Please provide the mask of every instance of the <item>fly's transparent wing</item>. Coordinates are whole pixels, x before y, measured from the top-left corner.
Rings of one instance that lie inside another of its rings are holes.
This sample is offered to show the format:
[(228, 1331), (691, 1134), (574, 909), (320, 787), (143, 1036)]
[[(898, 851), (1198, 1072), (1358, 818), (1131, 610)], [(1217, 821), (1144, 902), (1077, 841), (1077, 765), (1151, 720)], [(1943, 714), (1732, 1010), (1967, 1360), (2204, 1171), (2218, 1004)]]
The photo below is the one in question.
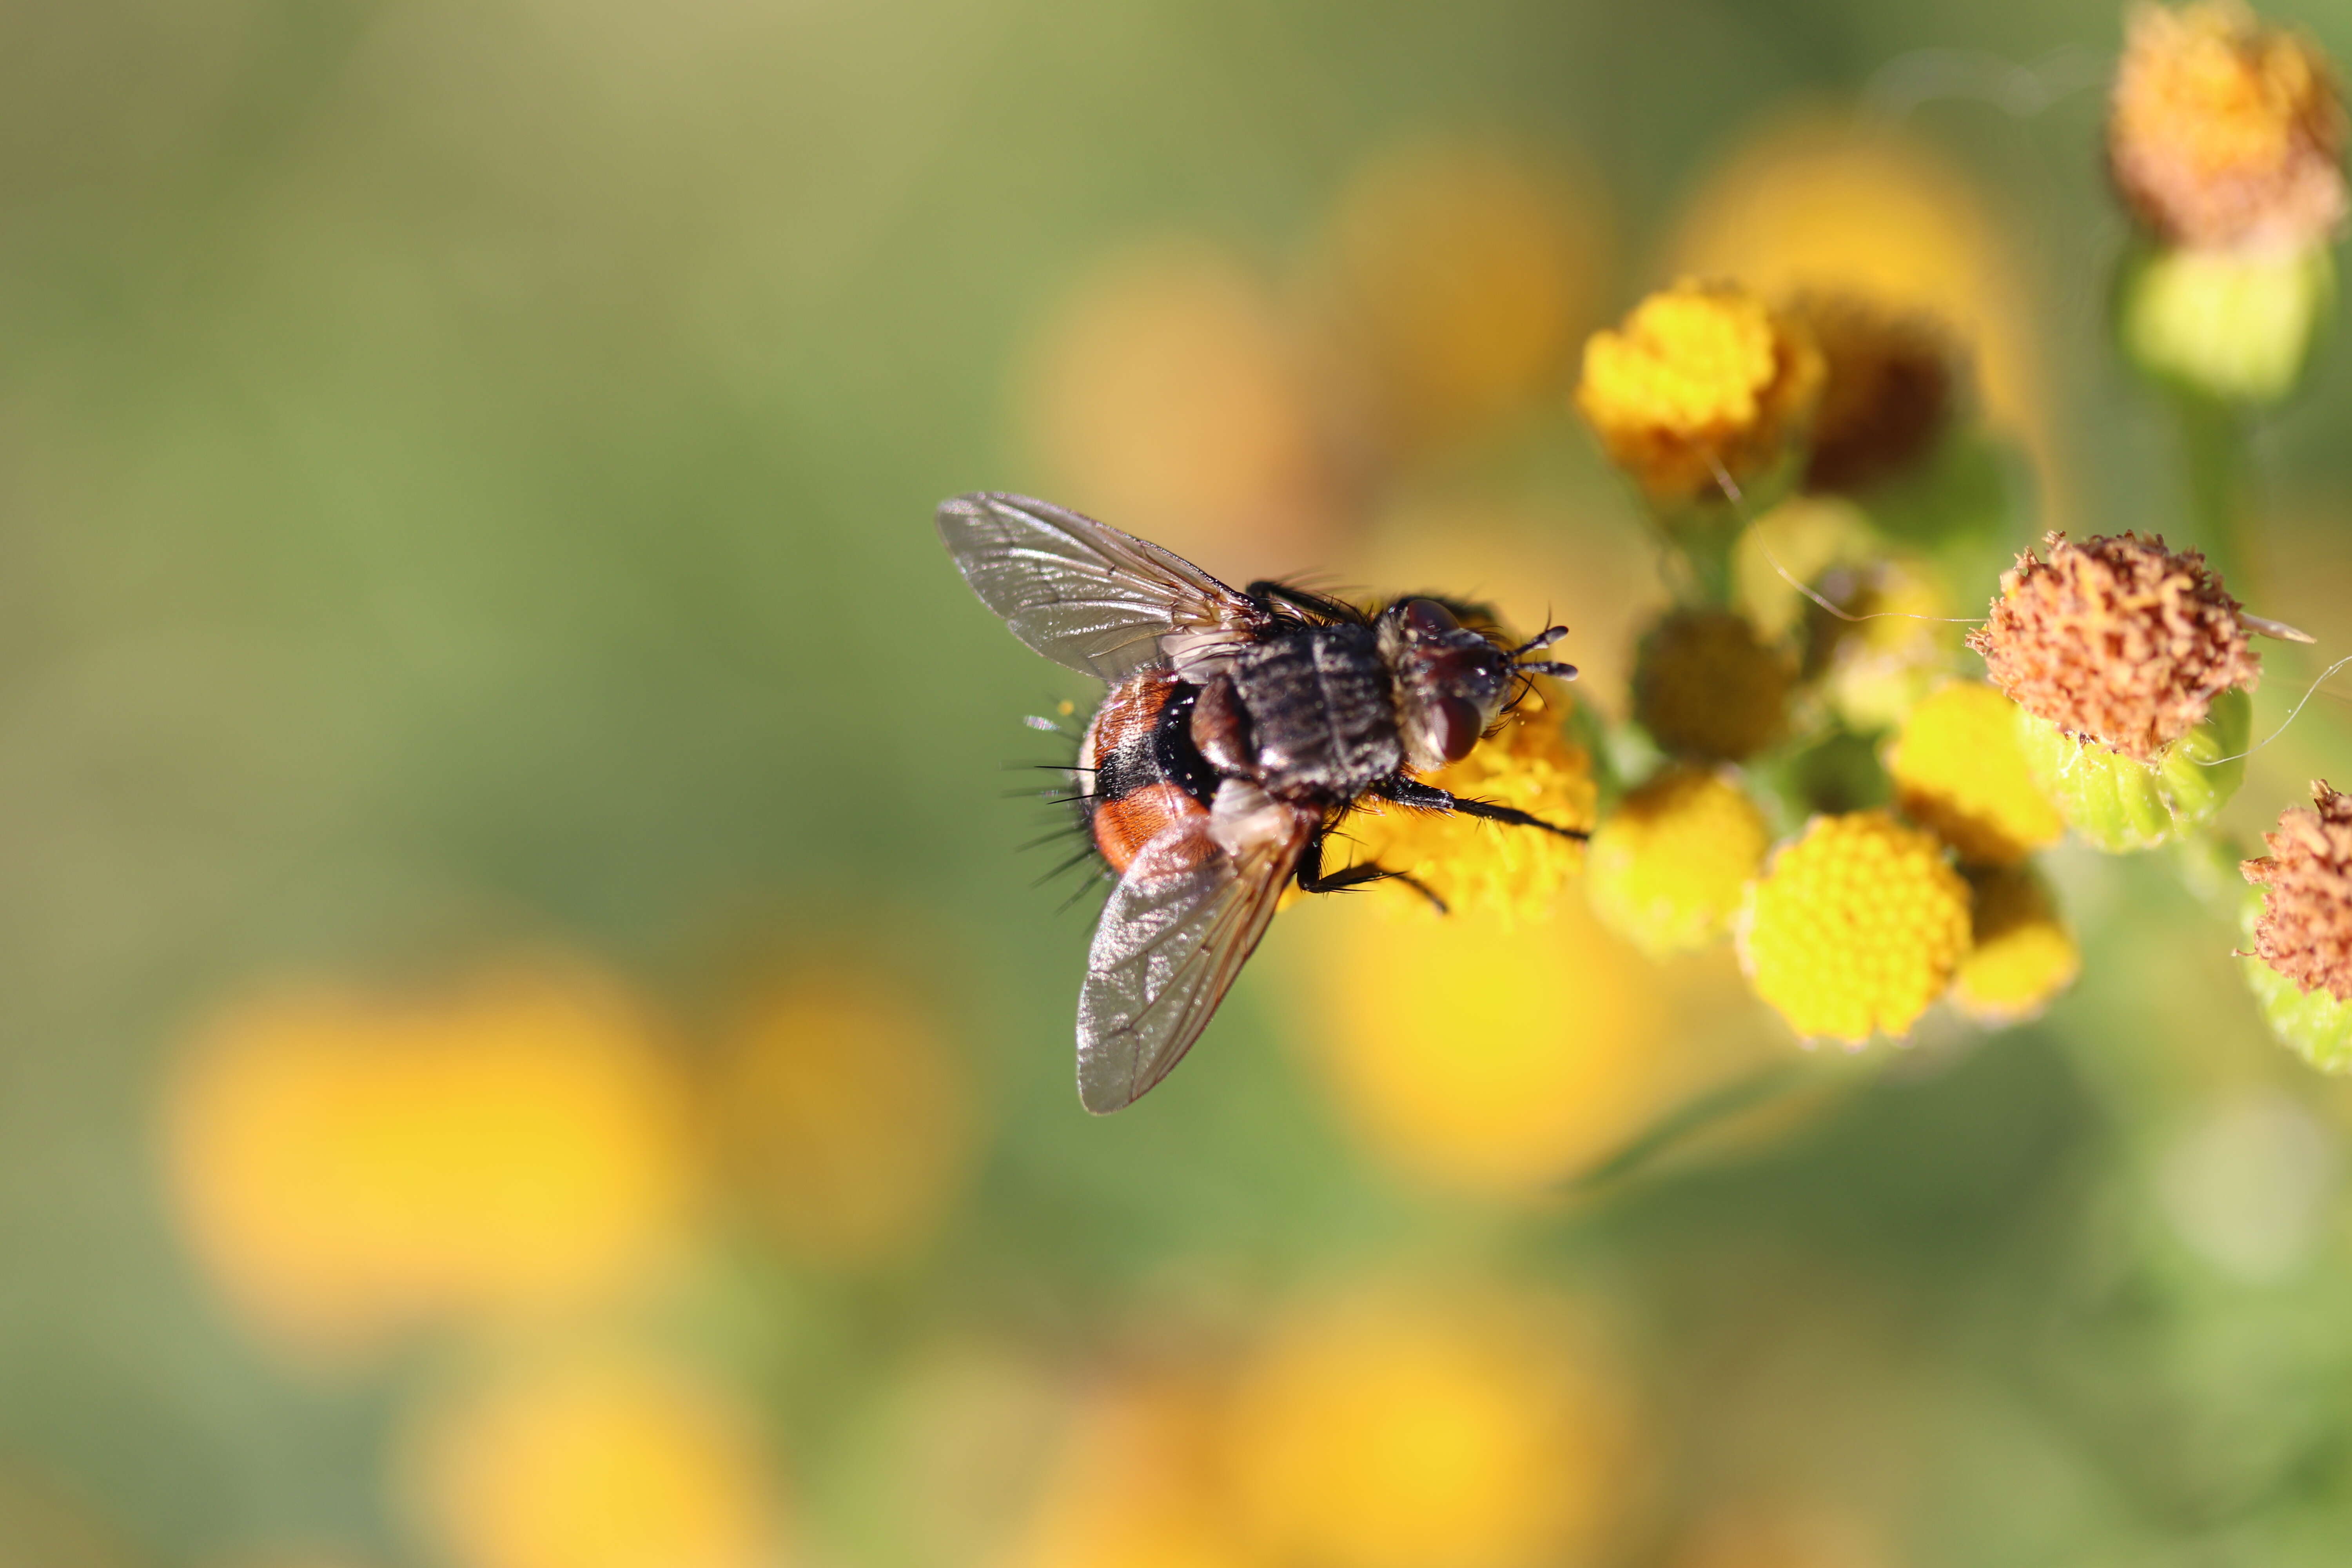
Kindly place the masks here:
[(1078, 1009), (1078, 1079), (1082, 1102), (1090, 1112), (1103, 1114), (1129, 1105), (1167, 1076), (1199, 1036), (1265, 930), (1315, 824), (1313, 814), (1304, 814), (1290, 836), (1270, 837), (1235, 858), (1218, 847), (1204, 818), (1193, 818), (1165, 830), (1143, 847), (1111, 894), (1095, 934)]
[(1163, 658), (1179, 658), (1245, 641), (1265, 618), (1249, 600), (1167, 550), (1070, 511), (1029, 498), (974, 492), (941, 503), (936, 525), (961, 573), (984, 603), (1006, 620), (1013, 634), (1033, 649), (1070, 668), (1113, 681)]

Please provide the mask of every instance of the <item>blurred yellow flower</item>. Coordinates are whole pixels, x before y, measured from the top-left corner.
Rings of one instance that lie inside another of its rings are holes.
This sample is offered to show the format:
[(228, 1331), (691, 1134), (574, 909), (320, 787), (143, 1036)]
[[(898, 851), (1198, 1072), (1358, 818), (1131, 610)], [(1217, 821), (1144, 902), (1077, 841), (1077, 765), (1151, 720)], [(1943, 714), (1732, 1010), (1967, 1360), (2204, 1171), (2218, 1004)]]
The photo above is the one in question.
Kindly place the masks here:
[(1902, 810), (1915, 821), (1933, 830), (1966, 861), (2011, 865), (2063, 837), (2064, 824), (2056, 807), (2035, 782), (2021, 742), (2016, 705), (1995, 688), (1979, 681), (1955, 681), (1928, 695), (1913, 708), (1887, 749), (1885, 760)]
[(1882, 550), (1880, 557), (1866, 563), (1829, 571), (1820, 580), (1819, 592), (1843, 613), (1834, 615), (1814, 603), (1808, 603), (1804, 676), (1820, 680), (1830, 705), (1851, 730), (1864, 733), (1893, 727), (1927, 692), (1946, 682), (1960, 651), (1953, 607), (1926, 563)]
[(1551, 922), (1513, 926), (1496, 916), (1458, 913), (1441, 920), (1392, 920), (1364, 897), (1318, 899), (1290, 919), (1305, 926), (1314, 948), (1302, 998), (1303, 1032), (1348, 1121), (1374, 1150), (1416, 1175), (1475, 1192), (1524, 1194), (1601, 1160), (1638, 1133), (1685, 1086), (1687, 1066), (1663, 1049), (1666, 1005), (1654, 974), (1636, 952), (1601, 929), (1577, 900), (1564, 900)]
[[(1970, 347), (1988, 413), (2038, 442), (2044, 414), (2033, 320), (2000, 219), (1966, 173), (1923, 144), (1883, 124), (1813, 110), (1786, 116), (1753, 133), (1693, 195), (1668, 250), (1672, 266), (1685, 272), (1738, 277), (1769, 300), (1791, 299), (1807, 291), (1830, 292), (1892, 312), (1929, 316)], [(2052, 454), (2036, 448), (2046, 470)]]
[(1591, 1562), (1626, 1510), (1634, 1438), (1625, 1394), (1571, 1348), (1575, 1334), (1519, 1305), (1491, 1301), (1439, 1303), (1365, 1298), (1299, 1311), (1276, 1325), (1239, 1375), (1224, 1457), (1246, 1537), (1267, 1562), (1331, 1568), (1518, 1568)]
[(1216, 1380), (1192, 1372), (1134, 1373), (1098, 1390), (1076, 1410), (1045, 1479), (1032, 1517), (999, 1568), (1243, 1568), (1264, 1560), (1248, 1552), (1238, 1540), (1217, 1463), (1223, 1435), (1223, 1389)]
[(1633, 683), (1633, 717), (1668, 754), (1706, 762), (1739, 762), (1758, 754), (1781, 737), (1787, 726), (1789, 696), (1797, 672), (1790, 655), (1765, 641), (1747, 617), (1727, 610), (1686, 606), (1669, 611), (1650, 626), (1638, 643)]
[(1799, 838), (1776, 851), (1763, 877), (1751, 889), (1738, 929), (1742, 962), (1758, 994), (1806, 1041), (1827, 1038), (1859, 1047), (1878, 1033), (1900, 1038), (1947, 988), (1970, 939), (1970, 892), (1931, 835), (1899, 825), (1881, 812), (1817, 817)]
[(2037, 1016), (2078, 975), (2082, 955), (2073, 935), (2060, 917), (2047, 888), (2030, 868), (2016, 866), (1985, 871), (1972, 878), (1974, 902), (1971, 947), (1956, 972), (1952, 994), (1954, 1005), (1964, 1015), (1981, 1023), (2003, 1026)]
[(2116, 79), (2108, 133), (2110, 163), (2118, 188), (2137, 216), (2163, 238), (2197, 248), (2300, 249), (2325, 240), (2346, 216), (2347, 191), (2341, 163), (2347, 126), (2328, 61), (2314, 43), (2297, 33), (2262, 25), (2250, 8), (2232, 0), (2203, 0), (2177, 8), (2143, 3), (2130, 12), (2126, 51)]
[(300, 1349), (330, 1352), (363, 1348), (415, 1323), (457, 1314), (550, 1310), (600, 1298), (636, 1281), (675, 1242), (697, 1185), (680, 1094), (639, 1005), (610, 981), (580, 965), (537, 962), (492, 970), (442, 990), (406, 995), (327, 985), (268, 992), (224, 1010), (203, 1029), (169, 1084), (166, 1111), (172, 1193), (193, 1247), (230, 1296), (261, 1325)]
[(1330, 480), (1300, 347), (1267, 289), (1242, 261), (1204, 242), (1173, 239), (1108, 256), (1079, 281), (1038, 336), (1019, 395), (1031, 442), (1055, 478), (1054, 493), (1108, 523), (1163, 544), (1232, 582), (1296, 570), (1318, 555), (1330, 518)]
[[(1562, 889), (1584, 862), (1584, 844), (1561, 836), (1454, 815), (1414, 811), (1373, 803), (1349, 815), (1340, 835), (1352, 842), (1351, 858), (1408, 873), (1460, 913), (1490, 912), (1510, 919), (1542, 918), (1553, 910)], [(1531, 694), (1465, 758), (1427, 775), (1426, 782), (1462, 796), (1513, 806), (1562, 827), (1589, 829), (1594, 821), (1598, 793), (1587, 754), (1561, 728), (1566, 699), (1547, 700), (1540, 691)], [(1390, 885), (1391, 901), (1407, 898), (1424, 910), (1428, 901), (1400, 881)]]
[(1671, 766), (1624, 797), (1591, 842), (1587, 885), (1593, 909), (1606, 924), (1653, 957), (1699, 948), (1727, 933), (1746, 884), (1759, 871), (1771, 838), (1762, 813), (1734, 780), (1718, 772)]
[(928, 1241), (960, 1194), (973, 1160), (978, 1127), (971, 1076), (938, 1025), (885, 976), (844, 968), (790, 978), (753, 1002), (738, 1016), (715, 1070), (710, 1104), (727, 1156), (746, 1196), (771, 1232), (799, 1258), (825, 1266), (855, 1268), (898, 1258)]
[(1548, 160), (1538, 162), (1501, 144), (1439, 141), (1411, 143), (1374, 159), (1351, 178), (1327, 221), (1318, 271), (1340, 376), (1370, 426), (1366, 435), (1381, 448), (1442, 440), (1474, 429), (1557, 387), (1573, 343), (1595, 315), (1610, 226), (1594, 183)]
[(1685, 280), (1642, 300), (1620, 329), (1597, 331), (1587, 341), (1576, 403), (1612, 458), (1659, 503), (1682, 503), (1719, 494), (1718, 469), (1742, 485), (1775, 468), (1803, 437), (1821, 390), (1823, 363), (1809, 337), (1738, 285)]
[(781, 1560), (782, 1512), (775, 1477), (747, 1413), (680, 1368), (626, 1353), (585, 1352), (507, 1371), (489, 1384), (432, 1407), (408, 1434), (403, 1456), (411, 1507), (459, 1568), (773, 1568)]
[(1736, 548), (1734, 575), (1738, 605), (1767, 641), (1780, 641), (1798, 630), (1816, 609), (1800, 585), (1818, 584), (1832, 568), (1865, 566), (1885, 555), (1886, 546), (1861, 509), (1850, 500), (1833, 496), (1799, 495), (1771, 509), (1743, 531)]

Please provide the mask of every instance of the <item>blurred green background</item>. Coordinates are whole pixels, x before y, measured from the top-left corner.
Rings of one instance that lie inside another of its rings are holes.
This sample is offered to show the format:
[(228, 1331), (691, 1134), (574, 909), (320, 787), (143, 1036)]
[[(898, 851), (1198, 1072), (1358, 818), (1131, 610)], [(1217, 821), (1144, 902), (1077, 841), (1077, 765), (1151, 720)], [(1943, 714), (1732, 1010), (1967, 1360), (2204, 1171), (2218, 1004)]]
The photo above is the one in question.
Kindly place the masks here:
[[(1089, 693), (1009, 637), (955, 576), (929, 523), (941, 496), (1005, 487), (1097, 509), (1218, 571), (1465, 591), (1570, 620), (1590, 702), (1622, 712), (1627, 638), (1664, 594), (1636, 519), (1564, 405), (1581, 335), (1681, 269), (1851, 266), (1955, 319), (1978, 346), (1987, 418), (2020, 455), (1998, 531), (2189, 529), (2165, 408), (2116, 362), (2106, 298), (2124, 236), (2095, 156), (2118, 14), (2105, 3), (1165, 4), (97, 0), (0, 10), (0, 1563), (261, 1568), (1655, 1563), (1685, 1568), (2342, 1563), (2352, 1551), (2352, 1215), (2340, 1176), (2352, 1102), (2269, 1043), (2227, 960), (2235, 934), (2157, 865), (2060, 858), (2086, 976), (2042, 1024), (1927, 1049), (1668, 1169), (1569, 1196), (1566, 1183), (1692, 1093), (1793, 1053), (1717, 960), (1656, 969), (1587, 926), (1445, 935), (1317, 907), (1286, 915), (1192, 1062), (1130, 1113), (1088, 1120), (1071, 1089), (1070, 1022), (1089, 918), (1019, 845), (1054, 813), (1000, 796), (1061, 752), (1018, 720)], [(2258, 531), (2231, 586), (2324, 655), (2272, 652), (2257, 733), (2352, 639), (2352, 365), (2325, 352), (2307, 391), (2259, 430)], [(2253, 832), (2352, 753), (2346, 705), (2322, 698), (2256, 762), (2231, 820)], [(1349, 1005), (1423, 964), (1459, 1038)], [(2352, 10), (2309, 4), (2286, 14), (2352, 57)], [(1537, 1046), (1504, 1079), (1464, 1063), (1513, 1030)]]

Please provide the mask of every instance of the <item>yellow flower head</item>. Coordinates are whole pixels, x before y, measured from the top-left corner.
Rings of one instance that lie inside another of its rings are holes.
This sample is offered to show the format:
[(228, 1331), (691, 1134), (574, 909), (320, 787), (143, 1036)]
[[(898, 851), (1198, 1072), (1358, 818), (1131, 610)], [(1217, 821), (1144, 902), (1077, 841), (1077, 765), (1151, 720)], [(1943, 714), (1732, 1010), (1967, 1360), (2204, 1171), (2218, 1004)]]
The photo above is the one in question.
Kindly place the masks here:
[(687, 1372), (633, 1353), (562, 1353), (545, 1364), (516, 1369), (431, 1409), (410, 1434), (405, 1456), (412, 1502), (426, 1528), (471, 1568), (759, 1568), (779, 1561), (782, 1521), (770, 1466), (748, 1414)]
[(1675, 765), (1630, 794), (1597, 831), (1590, 846), (1587, 887), (1595, 911), (1607, 924), (1654, 957), (1702, 947), (1728, 931), (1748, 882), (1757, 873), (1770, 842), (1763, 814), (1734, 781), (1719, 773)]
[(1952, 608), (1932, 572), (1917, 560), (1885, 555), (1883, 546), (1874, 560), (1829, 571), (1819, 581), (1819, 592), (1845, 613), (1834, 616), (1810, 600), (1805, 605), (1806, 649), (1801, 674), (1807, 679), (1820, 679), (1831, 705), (1850, 728), (1862, 732), (1889, 728), (1949, 674), (1958, 641), (1948, 624)]
[(1594, 181), (1503, 145), (1467, 139), (1409, 142), (1376, 157), (1349, 178), (1325, 226), (1319, 281), (1332, 330), (1327, 355), (1342, 384), (1332, 390), (1368, 423), (1365, 444), (1373, 452), (1423, 446), (1459, 437), (1554, 392), (1577, 342), (1596, 318), (1611, 224)]
[(1297, 1031), (1346, 1124), (1376, 1158), (1410, 1176), (1447, 1188), (1506, 1199), (1538, 1194), (1617, 1152), (1669, 1109), (1713, 1064), (1686, 1062), (1686, 1043), (1667, 1031), (1666, 997), (1640, 955), (1604, 931), (1578, 900), (1565, 900), (1553, 921), (1507, 928), (1492, 913), (1402, 921), (1366, 906), (1370, 900), (1322, 899), (1302, 914), (1313, 945), (1298, 998)]
[(2056, 807), (2035, 782), (2021, 742), (2016, 705), (1994, 688), (1979, 682), (1958, 680), (1930, 694), (1911, 710), (1885, 757), (1899, 804), (1906, 816), (1935, 831), (1966, 861), (2009, 866), (2063, 836), (2064, 823)]
[(1706, 497), (1717, 490), (1717, 467), (1741, 482), (1773, 469), (1803, 438), (1823, 381), (1822, 355), (1802, 331), (1738, 286), (1685, 280), (1644, 300), (1619, 329), (1598, 331), (1588, 341), (1576, 402), (1610, 455), (1655, 501), (1673, 504)]
[(1762, 879), (1752, 887), (1738, 929), (1741, 959), (1756, 992), (1808, 1040), (1828, 1038), (1858, 1047), (1876, 1033), (1901, 1037), (1948, 986), (1970, 939), (1970, 892), (1932, 835), (1902, 826), (1882, 812), (1817, 817), (1800, 838), (1776, 851)]
[(1928, 456), (1949, 423), (1960, 393), (1961, 363), (1958, 349), (1941, 322), (1919, 311), (1893, 308), (1860, 291), (1814, 289), (1799, 293), (1788, 305), (1788, 313), (1811, 335), (1822, 354), (1826, 375), (1814, 425), (1806, 480), (1808, 489), (1852, 492), (1902, 474)]
[(718, 1065), (712, 1109), (717, 1131), (751, 1205), (786, 1251), (818, 1265), (852, 1269), (900, 1258), (929, 1238), (961, 1190), (973, 1153), (976, 1121), (968, 1075), (939, 1026), (902, 995), (884, 974), (845, 969), (796, 977), (756, 999), (738, 1016)]
[(1687, 606), (1669, 612), (1645, 631), (1638, 645), (1633, 685), (1633, 716), (1666, 752), (1704, 762), (1738, 762), (1757, 754), (1780, 739), (1786, 726), (1789, 694), (1796, 673), (1792, 660), (1783, 651), (1764, 642), (1748, 618), (1728, 611)]
[[(1458, 912), (1493, 911), (1512, 919), (1539, 918), (1552, 910), (1562, 889), (1583, 863), (1584, 845), (1559, 835), (1471, 818), (1372, 803), (1349, 815), (1343, 833), (1354, 842), (1354, 858), (1408, 874)], [(1597, 791), (1587, 753), (1562, 731), (1561, 710), (1538, 691), (1531, 693), (1463, 759), (1427, 775), (1427, 782), (1458, 795), (1516, 807), (1561, 827), (1590, 830), (1595, 819)], [(1400, 881), (1392, 886), (1425, 908), (1426, 901)]]
[(167, 1113), (175, 1198), (197, 1250), (237, 1303), (286, 1341), (312, 1352), (348, 1352), (427, 1321), (571, 1309), (631, 1285), (673, 1245), (697, 1183), (683, 1093), (635, 1001), (599, 975), (567, 964), (530, 963), (412, 996), (327, 986), (268, 993), (226, 1011), (206, 1028), (173, 1083)]
[(1573, 1346), (1575, 1326), (1508, 1301), (1433, 1302), (1360, 1298), (1294, 1313), (1244, 1364), (1234, 1395), (1225, 1458), (1250, 1563), (1324, 1564), (1324, 1568), (1529, 1568), (1538, 1563), (1591, 1561), (1622, 1512), (1633, 1439), (1628, 1399)]
[(2032, 1019), (2073, 982), (2080, 969), (2080, 950), (2058, 912), (2045, 885), (2028, 867), (2017, 866), (1986, 870), (1974, 876), (1973, 944), (1957, 971), (1952, 994), (1954, 1004), (1965, 1016), (1987, 1025), (2004, 1026)]
[(2346, 215), (2347, 193), (2340, 160), (2346, 138), (2345, 117), (2326, 59), (2307, 38), (2262, 25), (2248, 8), (2231, 0), (2210, 0), (2175, 9), (2143, 5), (2130, 16), (2126, 49), (2115, 86), (2108, 137), (2111, 167), (2121, 193), (2144, 222), (2166, 240), (2200, 249), (2299, 249), (2324, 240)]

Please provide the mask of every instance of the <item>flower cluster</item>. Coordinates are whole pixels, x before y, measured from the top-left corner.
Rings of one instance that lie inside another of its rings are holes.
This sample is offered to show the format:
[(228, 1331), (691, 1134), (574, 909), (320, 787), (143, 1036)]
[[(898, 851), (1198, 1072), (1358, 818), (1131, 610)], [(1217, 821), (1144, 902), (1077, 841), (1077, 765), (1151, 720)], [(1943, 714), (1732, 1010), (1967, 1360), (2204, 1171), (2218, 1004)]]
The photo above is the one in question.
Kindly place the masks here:
[[(1551, 699), (1527, 705), (1439, 782), (1592, 832), (1586, 853), (1560, 839), (1394, 811), (1354, 819), (1364, 853), (1453, 904), (1526, 920), (1546, 911), (1579, 869), (1591, 914), (1654, 961), (1731, 943), (1750, 990), (1806, 1042), (1907, 1038), (1940, 1003), (1959, 1022), (1997, 1028), (2032, 1018), (2074, 982), (2083, 955), (2038, 858), (2068, 837), (2111, 854), (2214, 837), (2212, 820), (2242, 781), (2261, 662), (2251, 637), (2282, 629), (2245, 613), (2206, 553), (2137, 530), (2044, 537), (1987, 590), (1997, 540), (1935, 494), (1994, 437), (1969, 426), (1971, 374), (1955, 332), (1920, 302), (1830, 278), (1771, 294), (1723, 279), (1673, 282), (1587, 340), (1572, 403), (1667, 549), (1668, 602), (1635, 631), (1622, 721), (1582, 710), (1571, 742)], [(2328, 233), (2343, 213), (2342, 130), (2328, 70), (2311, 47), (2224, 5), (2139, 13), (2115, 96), (2109, 143), (2118, 185), (2157, 237), (2183, 253), (2240, 255)], [(2344, 1065), (2352, 1065), (2352, 806), (2324, 788), (2315, 810), (2290, 814), (2247, 872), (2270, 889), (2252, 934), (2258, 993), (2291, 994), (2300, 1022), (2278, 1026), (2320, 1060), (2319, 1035), (2341, 1026)], [(1990, 600), (1974, 630), (1960, 609)]]

